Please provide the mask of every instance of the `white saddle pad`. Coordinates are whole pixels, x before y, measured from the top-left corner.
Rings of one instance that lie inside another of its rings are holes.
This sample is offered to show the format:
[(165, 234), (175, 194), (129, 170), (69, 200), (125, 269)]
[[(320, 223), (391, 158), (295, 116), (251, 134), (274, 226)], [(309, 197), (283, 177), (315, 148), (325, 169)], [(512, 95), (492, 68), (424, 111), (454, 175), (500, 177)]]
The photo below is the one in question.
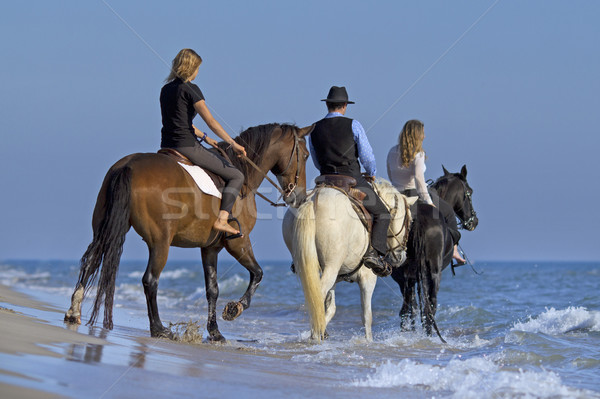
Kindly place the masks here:
[(196, 165), (192, 166), (177, 162), (184, 168), (194, 180), (201, 191), (209, 195), (215, 196), (220, 199), (222, 196), (211, 177), (207, 174), (205, 170), (200, 167)]

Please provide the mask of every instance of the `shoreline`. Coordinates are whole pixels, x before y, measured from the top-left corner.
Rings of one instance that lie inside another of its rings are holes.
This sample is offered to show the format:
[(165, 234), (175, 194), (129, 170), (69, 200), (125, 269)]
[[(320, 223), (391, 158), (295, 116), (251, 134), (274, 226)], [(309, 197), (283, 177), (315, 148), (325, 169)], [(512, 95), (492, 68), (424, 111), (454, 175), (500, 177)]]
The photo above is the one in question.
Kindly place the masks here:
[(0, 344), (0, 355), (7, 360), (0, 363), (0, 376), (9, 378), (0, 378), (0, 391), (3, 397), (18, 398), (56, 398), (64, 396), (42, 390), (30, 388), (31, 383), (38, 378), (34, 375), (29, 375), (11, 370), (10, 356), (17, 356), (22, 357), (27, 355), (59, 358), (65, 358), (58, 351), (60, 345), (69, 344), (87, 344), (106, 345), (110, 343), (105, 340), (73, 331), (50, 324), (45, 320), (38, 318), (33, 314), (48, 313), (60, 313), (60, 310), (37, 300), (27, 295), (13, 290), (9, 287), (0, 284)]

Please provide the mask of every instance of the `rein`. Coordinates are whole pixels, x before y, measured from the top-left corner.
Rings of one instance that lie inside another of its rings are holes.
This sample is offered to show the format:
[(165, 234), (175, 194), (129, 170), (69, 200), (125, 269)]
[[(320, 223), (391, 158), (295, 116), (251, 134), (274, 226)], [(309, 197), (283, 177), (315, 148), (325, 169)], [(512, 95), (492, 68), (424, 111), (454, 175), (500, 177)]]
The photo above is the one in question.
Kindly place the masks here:
[[(300, 172), (299, 168), (300, 162), (300, 151), (298, 150), (299, 144), (299, 138), (296, 131), (294, 129), (294, 144), (290, 158), (286, 167), (282, 172), (275, 176), (282, 176), (291, 166), (294, 153), (296, 153), (297, 167), (294, 182), (289, 184), (285, 191), (274, 181), (266, 174), (268, 173), (264, 171), (249, 158), (245, 155), (240, 155), (240, 157), (256, 170), (270, 183), (276, 188), (284, 199), (290, 196), (297, 186)], [(277, 203), (272, 201), (261, 193), (257, 191), (254, 191), (257, 195), (266, 201), (272, 206), (277, 207), (287, 206), (287, 203)], [(223, 151), (218, 146), (214, 146), (220, 151)]]
[[(403, 202), (404, 202), (405, 212), (402, 228), (396, 233), (391, 235), (387, 234), (387, 238), (394, 238), (398, 244), (394, 247), (388, 250), (389, 253), (396, 250), (399, 248), (404, 251), (408, 248), (406, 246), (408, 239), (408, 230), (410, 226), (411, 221), (408, 216), (408, 212), (410, 208), (407, 201), (405, 196), (402, 196)], [(392, 219), (395, 219), (398, 209), (398, 201), (397, 196), (394, 196), (394, 201), (395, 203), (393, 208), (389, 205), (381, 195), (379, 191), (373, 183), (373, 188), (388, 210)], [(405, 234), (401, 242), (399, 238), (398, 238), (403, 231)]]
[[(465, 228), (469, 231), (476, 217), (476, 212), (473, 206), (472, 201), (472, 196), (470, 192), (469, 192), (465, 183), (462, 179), (458, 179), (461, 183), (463, 187), (464, 193), (464, 197), (463, 202), (460, 207), (460, 208), (454, 211), (457, 217), (460, 219), (461, 223), (460, 228)], [(464, 220), (458, 215), (458, 211), (462, 211), (465, 207), (465, 202), (469, 203), (471, 211), (471, 216), (468, 220)], [(429, 186), (432, 187), (443, 179), (445, 178), (447, 181), (447, 176), (443, 176), (439, 178), (434, 182), (430, 183)]]
[[(264, 178), (276, 188), (280, 192), (281, 196), (284, 200), (290, 196), (297, 186), (300, 172), (300, 163), (299, 138), (296, 131), (294, 129), (294, 145), (287, 165), (281, 173), (275, 175), (280, 176), (284, 175), (291, 166), (294, 155), (295, 152), (296, 154), (297, 167), (293, 183), (289, 183), (288, 187), (284, 190), (275, 182), (257, 165), (245, 155), (242, 155), (242, 159), (249, 163), (252, 167), (262, 174)], [(257, 191), (254, 191), (257, 195), (266, 201), (272, 206), (276, 207), (287, 206), (287, 203), (275, 203), (262, 194)]]
[[(408, 212), (410, 208), (406, 199), (403, 195), (403, 200), (405, 207), (405, 214), (402, 228), (396, 233), (392, 235), (388, 235), (387, 238), (394, 238), (399, 244), (389, 251), (394, 251), (399, 248), (404, 251), (407, 249), (407, 242), (409, 237), (408, 230), (410, 226), (410, 219), (408, 216)], [(397, 197), (395, 197), (395, 206), (393, 210), (393, 216), (391, 210), (390, 213), (394, 219), (397, 212)], [(397, 237), (404, 231), (405, 233), (402, 242)]]
[[(462, 221), (462, 225), (469, 229), (469, 226), (473, 226), (472, 225), (476, 217), (476, 212), (473, 207), (471, 193), (467, 191), (465, 186), (465, 200), (469, 202), (471, 210), (471, 217), (465, 221)], [(463, 204), (459, 210), (462, 210), (464, 207), (464, 201)]]

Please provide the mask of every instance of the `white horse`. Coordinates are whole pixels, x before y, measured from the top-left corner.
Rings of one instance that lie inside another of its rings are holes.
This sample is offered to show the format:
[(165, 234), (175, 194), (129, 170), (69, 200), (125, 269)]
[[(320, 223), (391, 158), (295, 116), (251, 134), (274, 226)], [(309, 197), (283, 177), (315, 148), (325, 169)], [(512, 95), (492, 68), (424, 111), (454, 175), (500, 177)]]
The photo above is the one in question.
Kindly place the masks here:
[[(362, 316), (366, 339), (372, 341), (372, 320), (371, 299), (376, 284), (377, 276), (368, 268), (362, 265), (362, 258), (369, 245), (369, 235), (346, 194), (337, 189), (325, 187), (317, 187), (308, 197), (305, 203), (299, 209), (289, 209), (286, 213), (282, 225), (284, 240), (292, 256), (295, 270), (301, 281), (311, 325), (311, 338), (320, 341), (325, 337), (326, 327), (335, 314), (335, 284), (342, 280), (358, 283), (361, 294)], [(410, 207), (416, 198), (410, 200), (403, 195), (386, 180), (380, 178), (372, 185), (390, 211), (391, 218), (387, 241), (388, 246), (391, 250), (388, 254), (393, 260), (393, 266), (399, 266), (404, 262), (407, 236), (410, 225)]]

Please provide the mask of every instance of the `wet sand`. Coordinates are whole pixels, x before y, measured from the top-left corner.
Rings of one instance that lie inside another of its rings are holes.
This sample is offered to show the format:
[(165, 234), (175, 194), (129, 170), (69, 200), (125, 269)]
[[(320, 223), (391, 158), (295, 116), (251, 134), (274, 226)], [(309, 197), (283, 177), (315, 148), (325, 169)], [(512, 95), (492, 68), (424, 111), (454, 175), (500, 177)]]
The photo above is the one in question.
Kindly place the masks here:
[[(35, 310), (41, 312), (59, 312), (58, 310), (23, 294), (10, 290), (7, 286), (0, 285), (0, 353), (3, 360), (0, 364), (0, 376), (10, 377), (1, 380), (14, 380), (15, 384), (0, 381), (0, 395), (5, 398), (54, 398), (62, 396), (25, 387), (37, 380), (35, 376), (13, 371), (11, 364), (11, 355), (20, 357), (33, 355), (55, 357), (61, 357), (61, 355), (49, 347), (57, 343), (80, 344), (106, 344), (106, 341), (90, 336), (83, 335), (72, 331), (49, 324), (43, 320), (29, 316), (14, 308)], [(17, 380), (23, 380), (23, 385), (19, 384)]]
[[(98, 327), (80, 326), (67, 326), (62, 322), (69, 299), (57, 296), (44, 303), (0, 284), (0, 398), (55, 398), (59, 397), (80, 398), (184, 397), (227, 398), (294, 398), (313, 396), (343, 396), (347, 398), (364, 397), (370, 390), (345, 385), (334, 366), (290, 361), (291, 355), (278, 353), (267, 348), (257, 348), (248, 343), (231, 340), (226, 344), (218, 345), (202, 342), (199, 334), (192, 344), (151, 338), (140, 315), (131, 316), (133, 320), (115, 325), (114, 330), (108, 331)], [(393, 392), (388, 392), (380, 397), (394, 397)], [(203, 326), (198, 326), (200, 334), (205, 334)], [(363, 375), (366, 370), (358, 368), (356, 372)], [(65, 309), (58, 308), (63, 301)]]

